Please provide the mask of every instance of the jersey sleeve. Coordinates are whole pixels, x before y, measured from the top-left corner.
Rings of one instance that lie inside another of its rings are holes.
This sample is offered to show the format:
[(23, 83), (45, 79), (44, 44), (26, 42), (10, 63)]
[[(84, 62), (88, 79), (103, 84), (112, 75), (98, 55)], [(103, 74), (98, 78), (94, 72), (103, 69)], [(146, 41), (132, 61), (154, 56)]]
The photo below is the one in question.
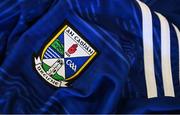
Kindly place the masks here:
[[(155, 10), (150, 9), (146, 4), (140, 1), (137, 1), (137, 11), (141, 14), (137, 15), (140, 17), (140, 23), (142, 31), (140, 31), (139, 35), (140, 37), (138, 45), (140, 47), (136, 50), (137, 54), (136, 60), (137, 59), (131, 69), (126, 86), (126, 91), (128, 92), (125, 98), (129, 97), (130, 98), (127, 102), (127, 106), (125, 110), (127, 113), (164, 113), (162, 112), (174, 113), (179, 110), (178, 106), (179, 102), (179, 95), (178, 91), (179, 79), (179, 34), (178, 23), (174, 22), (170, 20), (164, 15), (160, 13)], [(168, 102), (172, 102), (171, 104)]]
[(31, 23), (31, 26), (27, 26), (22, 34), (17, 37), (15, 33), (11, 36), (19, 38), (16, 44), (0, 66), (0, 113), (64, 113), (68, 114), (75, 113), (143, 113), (179, 110), (179, 105), (178, 94), (179, 77), (179, 33), (178, 27), (174, 24), (166, 19), (162, 14), (155, 12), (142, 2), (129, 0), (115, 0), (111, 1), (107, 0), (91, 0), (87, 1), (83, 0), (61, 0), (52, 3), (52, 6), (47, 9), (42, 11), (41, 7), (33, 7), (37, 4), (31, 4), (28, 8), (27, 18), (29, 15), (34, 17), (32, 8), (35, 8), (34, 14), (38, 14), (38, 10), (42, 16), (36, 23)]

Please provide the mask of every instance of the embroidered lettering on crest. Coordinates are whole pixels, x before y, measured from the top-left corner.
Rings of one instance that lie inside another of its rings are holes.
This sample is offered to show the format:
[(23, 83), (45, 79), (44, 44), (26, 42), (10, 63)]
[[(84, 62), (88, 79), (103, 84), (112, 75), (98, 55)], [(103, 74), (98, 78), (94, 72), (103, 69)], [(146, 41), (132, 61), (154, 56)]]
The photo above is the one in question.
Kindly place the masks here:
[(86, 39), (82, 37), (78, 33), (80, 32), (76, 32), (69, 24), (65, 24), (55, 36), (46, 44), (45, 43), (43, 50), (38, 54), (42, 54), (35, 57), (34, 56), (35, 67), (37, 72), (49, 83), (56, 87), (67, 87), (67, 83), (71, 80), (77, 77), (94, 58), (97, 54), (97, 52), (89, 43)]

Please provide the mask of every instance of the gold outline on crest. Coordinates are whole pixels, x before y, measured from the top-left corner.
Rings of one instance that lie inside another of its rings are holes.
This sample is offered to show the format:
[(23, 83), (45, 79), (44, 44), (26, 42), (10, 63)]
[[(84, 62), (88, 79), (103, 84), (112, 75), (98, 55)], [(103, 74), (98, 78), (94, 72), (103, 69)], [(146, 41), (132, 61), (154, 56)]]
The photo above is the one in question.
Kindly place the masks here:
[[(68, 81), (73, 79), (77, 77), (83, 70), (92, 60), (97, 54), (96, 50), (91, 56), (81, 67), (75, 74), (70, 77), (64, 80)], [(61, 35), (64, 31), (68, 26), (69, 25), (65, 25), (52, 39), (53, 40), (49, 40), (51, 41), (46, 45), (45, 46), (45, 47), (42, 52), (41, 59), (42, 61), (43, 59), (43, 57), (47, 49), (60, 35), (60, 33)]]

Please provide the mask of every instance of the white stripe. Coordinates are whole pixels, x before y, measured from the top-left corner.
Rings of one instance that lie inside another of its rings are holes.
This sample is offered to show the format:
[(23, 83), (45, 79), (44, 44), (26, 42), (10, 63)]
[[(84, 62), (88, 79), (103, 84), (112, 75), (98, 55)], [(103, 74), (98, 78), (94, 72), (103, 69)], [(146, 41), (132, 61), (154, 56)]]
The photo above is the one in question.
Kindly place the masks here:
[(43, 56), (47, 59), (49, 58), (45, 55)]
[(52, 56), (47, 53), (49, 52), (46, 52), (45, 55), (46, 55), (50, 58), (52, 58)]
[(178, 28), (173, 24), (173, 26), (176, 32), (178, 41), (179, 53), (179, 83), (180, 81), (180, 32)]
[(148, 98), (158, 97), (157, 96), (157, 88), (155, 76), (154, 66), (154, 62), (153, 45), (153, 34), (152, 21), (152, 17), (151, 12), (147, 6), (143, 3), (141, 1), (137, 0), (137, 1), (139, 4), (141, 8), (142, 13), (143, 29), (143, 39), (144, 55), (144, 61), (145, 77), (147, 90), (147, 94)]
[(54, 50), (49, 47), (48, 49), (51, 50), (57, 57), (61, 57), (54, 51), (53, 51)]
[(58, 57), (56, 56), (49, 51), (49, 49), (47, 49), (47, 53), (48, 53), (55, 58)]
[(162, 73), (163, 83), (165, 96), (170, 96), (174, 97), (175, 96), (174, 91), (174, 89), (172, 77), (171, 62), (170, 41), (170, 28), (168, 22), (165, 17), (158, 13), (156, 13), (159, 18), (161, 27), (161, 52), (162, 68)]

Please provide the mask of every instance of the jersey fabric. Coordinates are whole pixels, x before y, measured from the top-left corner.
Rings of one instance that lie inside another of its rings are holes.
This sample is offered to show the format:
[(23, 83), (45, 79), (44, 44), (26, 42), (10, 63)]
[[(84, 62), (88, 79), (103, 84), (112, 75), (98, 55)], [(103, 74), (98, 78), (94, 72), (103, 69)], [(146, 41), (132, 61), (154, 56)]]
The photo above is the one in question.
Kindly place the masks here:
[[(180, 45), (179, 18), (178, 20), (179, 13), (178, 7), (176, 15), (163, 14), (162, 10), (150, 9), (144, 2), (132, 0), (72, 0), (33, 0), (29, 1), (25, 0), (5, 0), (0, 2), (0, 91), (0, 113), (64, 113), (68, 114), (75, 113), (178, 113), (180, 109), (180, 96), (179, 92), (180, 79), (179, 75)], [(53, 61), (53, 59), (59, 57), (63, 57), (62, 60)], [(42, 65), (41, 61), (43, 61), (43, 67), (45, 70), (40, 69)], [(145, 1), (150, 6), (149, 1)], [(51, 61), (47, 61), (46, 59), (51, 59)]]
[(177, 24), (178, 28), (180, 24), (180, 17), (179, 12), (180, 14), (180, 7), (179, 9), (178, 4), (180, 4), (180, 1), (178, 0), (173, 0), (173, 2), (169, 2), (168, 0), (141, 0), (144, 2), (153, 10), (161, 13), (165, 16), (166, 16), (166, 17), (168, 20), (173, 22)]

